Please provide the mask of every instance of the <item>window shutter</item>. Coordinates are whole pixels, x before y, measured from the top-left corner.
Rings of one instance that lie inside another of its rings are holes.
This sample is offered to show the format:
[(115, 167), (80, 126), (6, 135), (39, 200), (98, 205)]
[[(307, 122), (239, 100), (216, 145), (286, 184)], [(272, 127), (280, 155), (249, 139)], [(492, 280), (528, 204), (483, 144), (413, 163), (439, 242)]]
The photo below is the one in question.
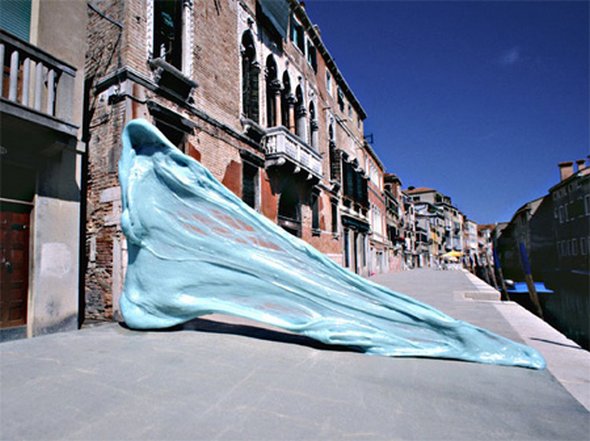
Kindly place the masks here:
[(30, 37), (31, 0), (1, 0), (0, 28), (7, 31), (28, 42)]

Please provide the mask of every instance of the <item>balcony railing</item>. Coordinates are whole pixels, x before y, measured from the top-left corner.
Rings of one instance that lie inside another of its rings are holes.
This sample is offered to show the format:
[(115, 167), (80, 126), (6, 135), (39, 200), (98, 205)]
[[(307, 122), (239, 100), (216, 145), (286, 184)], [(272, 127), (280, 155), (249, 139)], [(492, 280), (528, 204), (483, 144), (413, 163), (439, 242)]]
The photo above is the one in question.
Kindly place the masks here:
[[(0, 62), (2, 66), (2, 73), (0, 81), (0, 95), (3, 111), (7, 110), (14, 114), (45, 124), (48, 120), (57, 123), (59, 128), (71, 134), (75, 134), (77, 127), (73, 125), (73, 100), (76, 69), (59, 60), (51, 55), (0, 29)], [(9, 110), (5, 104), (12, 106)]]
[(264, 136), (263, 143), (265, 149), (267, 160), (277, 159), (273, 164), (278, 165), (283, 163), (287, 160), (293, 163), (297, 171), (298, 167), (302, 171), (306, 171), (318, 179), (322, 177), (322, 169), (321, 156), (315, 151), (296, 136), (291, 133), (284, 127), (280, 126), (269, 129)]

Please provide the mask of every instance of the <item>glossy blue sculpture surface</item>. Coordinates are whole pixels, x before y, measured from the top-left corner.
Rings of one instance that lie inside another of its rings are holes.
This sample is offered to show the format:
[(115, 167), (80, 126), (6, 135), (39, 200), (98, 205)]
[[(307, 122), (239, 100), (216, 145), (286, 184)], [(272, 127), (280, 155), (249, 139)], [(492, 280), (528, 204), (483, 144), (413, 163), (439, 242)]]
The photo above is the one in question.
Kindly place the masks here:
[(535, 350), (448, 316), (411, 298), (373, 283), (341, 267), (308, 244), (290, 234), (246, 205), (218, 181), (198, 162), (180, 152), (154, 127), (144, 120), (134, 120), (126, 126), (123, 136), (123, 150), (119, 166), (123, 205), (122, 226), (128, 242), (129, 262), (120, 306), (126, 325), (138, 329), (166, 328), (212, 312), (244, 317), (311, 337), (327, 344), (347, 345), (371, 354), (390, 356), (414, 356), (459, 359), (484, 363), (544, 368), (544, 360)]

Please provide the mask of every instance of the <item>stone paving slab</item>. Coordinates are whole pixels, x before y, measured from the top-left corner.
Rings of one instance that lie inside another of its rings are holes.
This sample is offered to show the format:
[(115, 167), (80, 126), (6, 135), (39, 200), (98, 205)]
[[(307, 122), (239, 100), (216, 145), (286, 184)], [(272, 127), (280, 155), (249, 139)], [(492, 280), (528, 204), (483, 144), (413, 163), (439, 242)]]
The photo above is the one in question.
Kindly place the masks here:
[[(395, 290), (402, 290), (421, 300), (434, 305), (458, 319), (462, 319), (533, 347), (539, 351), (546, 359), (549, 372), (588, 410), (590, 410), (590, 353), (515, 302), (499, 302), (500, 293), (492, 287), (469, 272), (462, 270), (458, 273), (454, 271), (439, 272), (426, 270), (417, 270), (408, 273), (384, 275), (378, 276), (377, 280)], [(416, 286), (412, 286), (412, 281), (419, 273), (422, 284), (431, 281), (441, 281), (445, 278), (459, 279), (461, 272), (473, 286), (461, 284), (457, 281), (455, 285), (461, 287), (461, 291), (455, 291), (452, 300), (446, 291), (437, 291), (431, 285), (427, 298)], [(495, 314), (489, 309), (493, 307), (499, 314)], [(476, 301), (470, 304), (470, 300)]]
[[(304, 338), (239, 320), (214, 316), (165, 332), (135, 332), (113, 324), (72, 332), (0, 344), (0, 439), (141, 440), (225, 439), (229, 440), (374, 439), (525, 440), (586, 440), (590, 431), (590, 413), (569, 394), (550, 372), (445, 360), (373, 357), (339, 348), (330, 349)], [(442, 304), (477, 325), (487, 322), (495, 332), (522, 339), (492, 302), (455, 301), (455, 292), (474, 288), (462, 272), (411, 272), (385, 278), (387, 286), (405, 287)]]

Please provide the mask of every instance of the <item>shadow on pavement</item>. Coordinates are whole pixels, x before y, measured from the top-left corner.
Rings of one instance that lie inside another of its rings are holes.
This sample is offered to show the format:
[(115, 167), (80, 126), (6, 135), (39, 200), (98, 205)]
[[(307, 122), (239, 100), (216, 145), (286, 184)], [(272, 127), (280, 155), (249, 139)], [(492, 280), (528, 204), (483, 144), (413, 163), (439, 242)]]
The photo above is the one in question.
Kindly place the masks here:
[(155, 329), (136, 330), (128, 327), (124, 322), (118, 322), (121, 327), (137, 332), (159, 332), (163, 333), (185, 331), (193, 331), (220, 334), (229, 334), (236, 335), (268, 341), (298, 345), (308, 347), (315, 349), (342, 352), (363, 352), (358, 349), (349, 346), (325, 344), (311, 338), (304, 336), (276, 330), (242, 324), (227, 323), (210, 319), (197, 318), (182, 324), (167, 328)]

